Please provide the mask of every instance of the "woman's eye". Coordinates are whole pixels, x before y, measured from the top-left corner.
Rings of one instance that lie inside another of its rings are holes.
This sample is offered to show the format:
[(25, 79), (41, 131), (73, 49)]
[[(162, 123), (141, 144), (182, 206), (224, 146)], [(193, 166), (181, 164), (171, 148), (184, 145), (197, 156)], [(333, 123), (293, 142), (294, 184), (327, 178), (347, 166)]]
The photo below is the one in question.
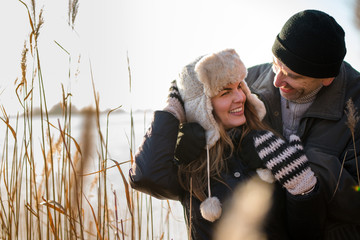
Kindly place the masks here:
[(222, 92), (220, 96), (224, 96), (228, 94), (230, 92), (223, 92), (223, 94)]

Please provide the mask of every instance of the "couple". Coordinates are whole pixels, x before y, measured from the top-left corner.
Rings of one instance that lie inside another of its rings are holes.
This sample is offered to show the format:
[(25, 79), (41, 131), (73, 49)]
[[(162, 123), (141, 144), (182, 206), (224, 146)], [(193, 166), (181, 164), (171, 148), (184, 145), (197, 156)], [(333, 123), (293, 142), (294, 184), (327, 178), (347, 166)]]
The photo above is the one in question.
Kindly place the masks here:
[(214, 229), (226, 207), (234, 189), (255, 175), (269, 182), (273, 181), (274, 188), (271, 208), (264, 222), (264, 231), (268, 239), (360, 239), (360, 192), (355, 190), (359, 177), (356, 161), (360, 145), (359, 126), (354, 126), (354, 139), (348, 127), (347, 102), (352, 101), (356, 107), (360, 108), (360, 74), (347, 63), (343, 61), (346, 51), (343, 29), (332, 17), (322, 11), (306, 10), (293, 15), (285, 24), (276, 38), (272, 48), (273, 63), (258, 65), (247, 70), (235, 50), (228, 49), (201, 57), (185, 67), (178, 80), (173, 82), (166, 107), (161, 111), (155, 111), (153, 121), (136, 155), (134, 164), (130, 171), (130, 182), (133, 188), (161, 199), (179, 200), (183, 206), (188, 227), (191, 215), (191, 239), (211, 239)]

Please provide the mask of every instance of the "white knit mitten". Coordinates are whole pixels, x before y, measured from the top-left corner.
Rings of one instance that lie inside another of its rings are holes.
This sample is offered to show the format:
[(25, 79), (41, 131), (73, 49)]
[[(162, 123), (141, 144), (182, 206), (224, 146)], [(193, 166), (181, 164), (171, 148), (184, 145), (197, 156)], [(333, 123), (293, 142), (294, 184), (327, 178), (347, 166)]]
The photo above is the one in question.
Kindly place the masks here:
[(176, 80), (173, 80), (169, 89), (169, 94), (167, 100), (167, 104), (163, 110), (171, 113), (182, 123), (186, 121), (184, 106), (184, 103), (180, 96), (178, 88), (176, 82)]
[(314, 187), (317, 181), (313, 171), (311, 169), (307, 158), (305, 154), (299, 137), (295, 135), (291, 135), (288, 143), (279, 137), (275, 136), (271, 131), (258, 131), (254, 138), (254, 144), (257, 152), (260, 158), (264, 163), (267, 168), (271, 170), (276, 180), (280, 182), (291, 194), (296, 195), (310, 192)]

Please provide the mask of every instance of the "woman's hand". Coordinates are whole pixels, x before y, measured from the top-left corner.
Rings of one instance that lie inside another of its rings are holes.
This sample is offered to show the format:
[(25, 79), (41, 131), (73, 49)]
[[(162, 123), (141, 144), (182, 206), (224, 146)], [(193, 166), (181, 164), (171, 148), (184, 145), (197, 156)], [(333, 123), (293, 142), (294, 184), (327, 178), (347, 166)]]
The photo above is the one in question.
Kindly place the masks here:
[(304, 152), (300, 138), (295, 135), (290, 135), (290, 141), (286, 142), (281, 138), (269, 131), (257, 131), (253, 138), (256, 151), (258, 155), (265, 165), (273, 174), (276, 180), (280, 182), (291, 194), (295, 195), (308, 193), (312, 191), (316, 184), (317, 180), (309, 165), (308, 160)]
[(193, 161), (199, 158), (201, 154), (205, 151), (206, 143), (205, 130), (201, 126), (201, 125), (195, 122), (191, 122), (189, 123), (185, 123), (180, 125), (175, 152), (175, 158), (179, 164), (188, 164)]
[(169, 92), (167, 100), (167, 104), (163, 110), (171, 113), (182, 123), (186, 121), (184, 106), (184, 103), (180, 96), (178, 88), (176, 82), (176, 80), (173, 80), (169, 89)]

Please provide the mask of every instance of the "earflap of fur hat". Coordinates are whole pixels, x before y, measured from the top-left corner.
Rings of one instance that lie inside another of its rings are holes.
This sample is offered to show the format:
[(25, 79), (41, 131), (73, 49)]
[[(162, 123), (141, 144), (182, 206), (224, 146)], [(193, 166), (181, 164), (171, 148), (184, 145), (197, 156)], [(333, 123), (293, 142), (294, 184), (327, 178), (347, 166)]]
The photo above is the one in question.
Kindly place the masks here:
[(185, 113), (187, 122), (197, 122), (205, 129), (206, 141), (210, 148), (220, 139), (219, 127), (212, 113), (212, 109), (213, 110), (210, 98), (205, 95), (204, 90), (204, 84), (199, 81), (197, 73), (195, 71), (195, 65), (201, 58), (196, 59), (196, 60), (184, 67), (177, 81), (178, 85), (179, 92), (184, 102)]
[(197, 122), (203, 127), (205, 131), (206, 141), (207, 144), (210, 148), (214, 146), (216, 142), (220, 139), (220, 133), (219, 127), (213, 115), (212, 111), (213, 109), (210, 98), (208, 98), (204, 93), (196, 98), (190, 99), (188, 101), (184, 101), (184, 105), (186, 116), (188, 122)]
[(245, 80), (244, 79), (241, 83), (241, 87), (243, 91), (246, 96), (248, 102), (253, 105), (257, 113), (259, 119), (262, 121), (266, 114), (266, 109), (264, 104), (255, 94), (251, 93), (251, 92)]
[(246, 68), (239, 56), (234, 49), (225, 49), (225, 50), (210, 54), (203, 57), (199, 61), (195, 66), (195, 70), (198, 75), (199, 81), (204, 84), (204, 90), (205, 94), (209, 97), (213, 97), (219, 93), (225, 85), (239, 81), (245, 78), (247, 74)]

